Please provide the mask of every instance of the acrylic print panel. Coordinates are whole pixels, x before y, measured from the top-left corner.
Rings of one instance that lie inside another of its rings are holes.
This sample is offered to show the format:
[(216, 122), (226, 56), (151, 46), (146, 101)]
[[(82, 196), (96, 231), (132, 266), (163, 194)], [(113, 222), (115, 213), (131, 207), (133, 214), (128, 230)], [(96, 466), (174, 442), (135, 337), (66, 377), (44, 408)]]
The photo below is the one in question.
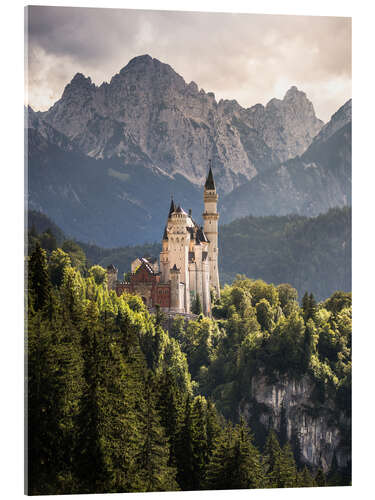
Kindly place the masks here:
[(28, 199), (27, 263), (27, 494), (57, 494), (315, 487), (351, 484), (351, 18), (44, 7), (27, 8), (28, 99), (26, 104)]

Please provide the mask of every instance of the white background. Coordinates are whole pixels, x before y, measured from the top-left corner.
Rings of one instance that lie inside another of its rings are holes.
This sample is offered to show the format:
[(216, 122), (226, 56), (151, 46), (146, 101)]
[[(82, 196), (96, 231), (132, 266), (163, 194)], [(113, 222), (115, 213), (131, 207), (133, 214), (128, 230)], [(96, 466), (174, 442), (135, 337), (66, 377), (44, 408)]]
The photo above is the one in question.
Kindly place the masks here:
[[(349, 1), (315, 0), (309, 2), (282, 0), (245, 1), (235, 0), (181, 0), (177, 3), (165, 0), (137, 1), (46, 1), (40, 0), (28, 4), (67, 6), (133, 8), (282, 14), (348, 16), (353, 17), (353, 123), (353, 225), (353, 277), (354, 311), (353, 343), (354, 347), (353, 394), (354, 405), (353, 454), (353, 487), (345, 488), (212, 492), (150, 494), (141, 498), (224, 498), (230, 497), (263, 499), (338, 498), (373, 498), (375, 478), (374, 451), (374, 383), (375, 357), (374, 350), (375, 322), (373, 315), (375, 308), (374, 257), (375, 171), (374, 102), (375, 98), (374, 71), (374, 4), (366, 0)], [(1, 70), (0, 117), (1, 131), (0, 154), (1, 189), (0, 200), (1, 228), (0, 290), (1, 296), (1, 340), (0, 443), (0, 493), (3, 499), (19, 498), (23, 496), (23, 235), (24, 204), (23, 129), (24, 78), (23, 71), (23, 22), (25, 1), (9, 1), (1, 3)], [(97, 494), (94, 498), (110, 498)], [(132, 499), (142, 494), (133, 494)], [(81, 495), (73, 498), (86, 498)]]

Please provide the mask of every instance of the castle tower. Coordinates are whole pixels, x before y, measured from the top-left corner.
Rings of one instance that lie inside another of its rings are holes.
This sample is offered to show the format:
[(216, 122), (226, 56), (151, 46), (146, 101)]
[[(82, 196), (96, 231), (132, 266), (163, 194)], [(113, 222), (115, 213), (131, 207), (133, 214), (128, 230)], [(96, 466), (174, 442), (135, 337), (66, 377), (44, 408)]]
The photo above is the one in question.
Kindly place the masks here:
[(170, 291), (171, 295), (170, 310), (173, 312), (184, 312), (183, 301), (183, 297), (181, 296), (180, 275), (180, 269), (174, 264), (173, 268), (170, 269), (170, 280), (171, 286)]
[(107, 280), (108, 290), (115, 290), (118, 277), (118, 269), (112, 264), (107, 267)]
[(207, 178), (204, 188), (204, 211), (203, 215), (204, 223), (204, 231), (209, 241), (208, 253), (210, 280), (210, 287), (214, 288), (218, 297), (220, 297), (220, 291), (218, 267), (218, 223), (219, 215), (217, 212), (217, 206), (218, 196), (217, 194), (211, 167), (211, 159), (210, 162), (209, 172)]

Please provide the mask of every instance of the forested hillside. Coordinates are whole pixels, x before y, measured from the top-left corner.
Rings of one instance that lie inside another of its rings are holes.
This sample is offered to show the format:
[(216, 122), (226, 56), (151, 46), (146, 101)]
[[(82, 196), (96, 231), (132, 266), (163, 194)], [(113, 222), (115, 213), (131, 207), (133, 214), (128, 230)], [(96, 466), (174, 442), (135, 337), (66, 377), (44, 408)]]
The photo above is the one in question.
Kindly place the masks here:
[[(301, 308), (296, 300), (296, 291), (288, 285), (273, 286), (260, 281), (241, 279), (224, 288), (221, 299), (214, 305), (214, 319), (200, 317), (187, 323), (177, 317), (169, 334), (163, 328), (163, 314), (150, 315), (138, 297), (129, 295), (118, 297), (107, 289), (105, 270), (97, 265), (88, 268), (85, 254), (77, 244), (64, 242), (65, 248), (51, 249), (51, 237), (48, 233), (41, 236), (31, 235), (28, 263), (27, 387), (28, 395), (28, 490), (30, 494), (72, 493), (294, 487), (346, 484), (350, 481), (350, 443), (343, 439), (322, 454), (328, 459), (318, 466), (306, 459), (303, 441), (271, 422), (265, 426), (258, 407), (258, 413), (242, 405), (249, 400), (248, 387), (254, 377), (265, 375), (269, 384), (281, 377), (308, 378), (314, 389), (309, 398), (309, 415), (316, 419), (327, 418), (326, 407), (330, 409), (328, 426), (337, 427), (339, 435), (350, 436), (351, 298), (349, 294), (337, 293), (324, 303), (316, 304), (313, 295), (305, 295)], [(47, 249), (40, 248), (44, 237)]]
[[(332, 209), (327, 213), (314, 218), (295, 215), (285, 216), (254, 217), (250, 216), (219, 227), (219, 264), (221, 284), (231, 283), (237, 274), (242, 274), (255, 279), (260, 279), (277, 284), (286, 282), (292, 284), (298, 291), (300, 298), (306, 290), (313, 292), (318, 300), (323, 300), (337, 290), (351, 291), (351, 209), (345, 207)], [(130, 270), (131, 261), (140, 256), (158, 256), (161, 250), (160, 243), (113, 248), (103, 248), (96, 245), (77, 242), (86, 254), (88, 266), (98, 264), (105, 267), (113, 263), (119, 270), (119, 280)], [(43, 245), (52, 250), (69, 238), (47, 217), (39, 212), (29, 211), (29, 229), (34, 228), (33, 235), (44, 234)], [(56, 237), (54, 241), (46, 242), (51, 237), (46, 234), (47, 229)]]
[(277, 284), (288, 282), (297, 289), (301, 298), (306, 290), (313, 293), (320, 300), (325, 299), (336, 290), (351, 291), (351, 208), (345, 207), (332, 209), (326, 213), (312, 218), (295, 215), (279, 217), (274, 216), (262, 217), (245, 217), (220, 227), (219, 240), (219, 265), (222, 283), (231, 282), (237, 274), (244, 274), (255, 279), (259, 278)]

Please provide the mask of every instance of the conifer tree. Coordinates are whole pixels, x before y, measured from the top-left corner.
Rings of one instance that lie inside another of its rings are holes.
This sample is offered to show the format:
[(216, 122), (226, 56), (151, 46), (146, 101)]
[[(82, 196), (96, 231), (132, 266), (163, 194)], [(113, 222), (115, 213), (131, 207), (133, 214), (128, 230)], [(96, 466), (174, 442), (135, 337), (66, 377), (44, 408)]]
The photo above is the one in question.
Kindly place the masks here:
[(183, 394), (169, 368), (159, 377), (157, 385), (158, 387), (158, 403), (157, 405), (162, 425), (165, 430), (166, 436), (169, 442), (170, 450), (169, 466), (176, 467), (177, 463), (176, 447), (177, 443), (178, 430), (182, 417), (183, 408), (182, 403)]
[(68, 254), (64, 252), (60, 247), (51, 253), (49, 261), (49, 269), (51, 281), (54, 286), (60, 287), (63, 281), (65, 269), (71, 266), (71, 260)]
[(314, 351), (314, 334), (315, 326), (312, 319), (309, 319), (307, 322), (304, 335), (303, 349), (303, 353), (302, 368), (303, 372), (307, 371), (310, 363), (311, 357)]
[(300, 487), (313, 487), (317, 486), (317, 485), (314, 479), (306, 465), (305, 465), (301, 472), (298, 473), (297, 485)]
[(193, 488), (194, 459), (193, 453), (192, 430), (191, 415), (192, 403), (190, 394), (187, 394), (183, 403), (183, 410), (181, 414), (181, 420), (178, 426), (178, 432), (176, 436), (176, 449), (177, 471), (177, 482), (182, 490), (192, 490)]
[(176, 480), (176, 469), (169, 465), (169, 445), (156, 408), (156, 401), (154, 379), (150, 371), (146, 376), (144, 388), (144, 412), (141, 430), (143, 441), (140, 457), (140, 474), (142, 491), (168, 491), (177, 490), (178, 486)]
[(267, 485), (270, 487), (277, 487), (277, 469), (281, 459), (281, 449), (275, 432), (272, 429), (268, 434), (264, 449), (263, 456), (263, 464), (265, 473), (267, 477)]
[(327, 486), (326, 478), (321, 468), (319, 468), (315, 477), (315, 480), (316, 486), (320, 487), (324, 487)]
[(29, 402), (28, 411), (29, 439), (30, 491), (35, 494), (60, 493), (73, 493), (78, 490), (77, 473), (72, 452), (75, 448), (77, 436), (76, 427), (83, 387), (83, 363), (77, 331), (74, 326), (64, 314), (61, 306), (51, 295), (51, 300), (42, 313), (40, 312), (29, 322), (28, 351), (28, 386)]
[(265, 486), (265, 480), (259, 452), (253, 444), (250, 431), (242, 417), (240, 423), (235, 429), (233, 453), (233, 472), (231, 488), (236, 489), (246, 489), (261, 488)]
[(315, 318), (317, 306), (317, 304), (314, 296), (313, 293), (310, 293), (309, 300), (309, 314), (308, 319), (310, 319), (310, 317), (313, 321)]
[(306, 322), (308, 318), (310, 306), (310, 301), (308, 292), (306, 291), (303, 296), (302, 299), (301, 303), (301, 307), (303, 311), (303, 316)]
[(192, 489), (199, 490), (203, 484), (206, 468), (208, 461), (208, 455), (209, 451), (208, 447), (207, 426), (207, 404), (206, 399), (202, 396), (196, 396), (192, 404), (191, 415), (191, 434), (193, 454), (193, 464)]
[(207, 401), (207, 414), (206, 418), (207, 424), (207, 442), (208, 456), (211, 457), (217, 437), (221, 434), (223, 422), (221, 420), (217, 410), (213, 402), (209, 398)]
[(42, 309), (47, 302), (51, 287), (49, 278), (46, 254), (45, 250), (41, 248), (39, 242), (37, 242), (34, 250), (31, 255), (29, 263), (29, 282), (28, 284), (30, 292), (30, 296), (33, 308), (36, 311)]
[(103, 355), (100, 339), (100, 327), (98, 323), (99, 313), (98, 308), (95, 302), (90, 301), (86, 310), (87, 323), (82, 332), (81, 343), (83, 352), (84, 364), (85, 389), (82, 400), (81, 409), (78, 421), (78, 433), (79, 437), (76, 452), (82, 488), (82, 492), (88, 493), (93, 492), (102, 491), (105, 480), (105, 468), (104, 457), (100, 439), (100, 406), (101, 382), (99, 377), (101, 360)]
[(234, 431), (231, 423), (228, 423), (220, 433), (216, 437), (214, 441), (214, 445), (206, 471), (206, 479), (205, 483), (207, 489), (229, 489), (232, 487), (233, 475), (233, 435)]
[(276, 465), (275, 470), (274, 476), (276, 480), (276, 486), (280, 488), (291, 488), (297, 486), (297, 470), (292, 450), (289, 443), (286, 443), (283, 448), (279, 456), (279, 460)]

